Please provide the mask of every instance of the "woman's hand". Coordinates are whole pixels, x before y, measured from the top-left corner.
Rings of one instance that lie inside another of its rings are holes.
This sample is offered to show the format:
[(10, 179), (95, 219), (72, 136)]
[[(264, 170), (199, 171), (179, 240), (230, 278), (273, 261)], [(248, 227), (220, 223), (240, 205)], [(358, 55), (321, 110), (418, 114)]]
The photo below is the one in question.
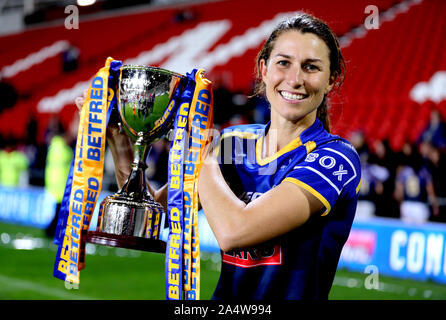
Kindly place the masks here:
[(83, 110), (82, 109), (83, 104), (85, 101), (87, 97), (87, 94), (88, 90), (84, 90), (83, 95), (84, 96), (75, 98), (75, 103), (79, 111)]

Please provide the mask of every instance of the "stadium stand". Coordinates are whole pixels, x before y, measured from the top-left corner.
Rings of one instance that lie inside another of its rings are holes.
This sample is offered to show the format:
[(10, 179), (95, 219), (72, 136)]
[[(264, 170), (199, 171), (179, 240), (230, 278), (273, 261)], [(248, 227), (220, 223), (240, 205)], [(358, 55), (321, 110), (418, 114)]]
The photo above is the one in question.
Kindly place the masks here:
[[(290, 12), (304, 9), (327, 20), (339, 36), (362, 24), (365, 17), (364, 9), (368, 2), (348, 0), (338, 3), (319, 0), (310, 3), (302, 1), (283, 1), (271, 8), (268, 1), (238, 1), (230, 0), (155, 9), (148, 7), (127, 10), (122, 9), (117, 13), (95, 17), (81, 17), (79, 29), (66, 29), (63, 24), (47, 26), (36, 26), (24, 32), (0, 38), (0, 70), (5, 79), (14, 85), (21, 97), (15, 107), (0, 114), (0, 133), (23, 137), (26, 133), (26, 126), (31, 116), (38, 119), (39, 125), (38, 137), (41, 139), (52, 112), (37, 110), (37, 106), (44, 98), (51, 97), (89, 79), (103, 63), (107, 56), (112, 56), (118, 59), (126, 59), (134, 57), (175, 36), (181, 35), (183, 31), (194, 28), (201, 23), (211, 21), (229, 20), (231, 26), (208, 50), (209, 52), (243, 34), (250, 28), (256, 27), (263, 21), (271, 19), (280, 12)], [(261, 43), (257, 43), (252, 47), (236, 55), (229, 60), (208, 70), (210, 79), (213, 75), (227, 70), (238, 75), (232, 79), (232, 89), (249, 92), (252, 85), (253, 65), (254, 55)], [(68, 73), (62, 70), (61, 55), (69, 46), (73, 46), (80, 51), (77, 69)], [(80, 87), (60, 112), (61, 119), (66, 128), (73, 115), (74, 109), (71, 103), (75, 96), (83, 93)], [(379, 9), (384, 11), (397, 2), (390, 0), (379, 1)], [(252, 8), (268, 8), (268, 10), (256, 10), (256, 15), (246, 15)], [(162, 66), (165, 59), (152, 63)], [(354, 57), (362, 55), (354, 52)], [(359, 91), (349, 90), (349, 94)]]
[(445, 49), (443, 35), (446, 28), (446, 3), (440, 0), (431, 1), (403, 1), (405, 6), (400, 13), (381, 14), (380, 29), (367, 31), (364, 37), (356, 39), (343, 50), (347, 62), (348, 75), (343, 87), (344, 93), (341, 107), (332, 109), (333, 123), (337, 124), (336, 130), (348, 136), (352, 130), (363, 129), (369, 142), (376, 140), (389, 139), (393, 149), (399, 150), (405, 141), (415, 142), (428, 122), (431, 111), (438, 108), (445, 117), (445, 101), (435, 102), (429, 96), (423, 101), (414, 101), (411, 97), (411, 92), (416, 85), (423, 82), (427, 85), (437, 71), (446, 69)]

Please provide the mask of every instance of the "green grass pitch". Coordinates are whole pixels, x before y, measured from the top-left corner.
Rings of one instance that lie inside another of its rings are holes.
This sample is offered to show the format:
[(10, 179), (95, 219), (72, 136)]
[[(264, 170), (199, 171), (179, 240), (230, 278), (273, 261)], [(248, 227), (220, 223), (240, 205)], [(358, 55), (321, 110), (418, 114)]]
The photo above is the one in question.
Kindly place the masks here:
[[(0, 300), (72, 300), (76, 299), (121, 300), (164, 300), (164, 255), (138, 251), (90, 245), (86, 257), (86, 269), (81, 271), (81, 280), (78, 288), (67, 288), (64, 282), (52, 276), (56, 247), (50, 240), (45, 238), (43, 230), (23, 226), (0, 223)], [(336, 300), (446, 300), (446, 286), (430, 282), (421, 282), (405, 279), (390, 278), (380, 275), (374, 283), (378, 285), (373, 288), (366, 289), (366, 279), (368, 274), (356, 273), (343, 270), (338, 270), (329, 299)], [(201, 300), (209, 300), (219, 278), (219, 255), (202, 253), (201, 268)]]

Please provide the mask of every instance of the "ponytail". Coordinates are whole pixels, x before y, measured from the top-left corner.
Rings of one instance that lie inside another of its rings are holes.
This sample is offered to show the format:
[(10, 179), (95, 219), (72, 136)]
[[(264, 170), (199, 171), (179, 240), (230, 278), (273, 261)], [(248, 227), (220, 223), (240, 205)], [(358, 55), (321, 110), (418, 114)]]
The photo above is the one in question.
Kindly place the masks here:
[(327, 95), (324, 95), (323, 101), (322, 102), (318, 108), (316, 117), (320, 120), (325, 130), (330, 133), (330, 120), (329, 116), (327, 99)]

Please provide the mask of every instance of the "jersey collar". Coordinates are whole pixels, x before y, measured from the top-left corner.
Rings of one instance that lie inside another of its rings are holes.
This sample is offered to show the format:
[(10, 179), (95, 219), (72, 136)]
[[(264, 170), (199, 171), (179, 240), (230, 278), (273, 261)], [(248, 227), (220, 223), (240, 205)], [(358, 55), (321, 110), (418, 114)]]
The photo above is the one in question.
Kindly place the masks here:
[(264, 141), (264, 137), (268, 131), (270, 126), (270, 122), (268, 122), (260, 133), (256, 143), (256, 160), (259, 165), (265, 165), (275, 160), (284, 154), (293, 150), (301, 146), (301, 145), (305, 145), (307, 149), (307, 153), (311, 152), (316, 146), (315, 140), (324, 132), (323, 126), (320, 120), (316, 118), (315, 122), (311, 126), (306, 129), (295, 139), (290, 142), (284, 147), (274, 154), (266, 158), (262, 158), (262, 152)]

